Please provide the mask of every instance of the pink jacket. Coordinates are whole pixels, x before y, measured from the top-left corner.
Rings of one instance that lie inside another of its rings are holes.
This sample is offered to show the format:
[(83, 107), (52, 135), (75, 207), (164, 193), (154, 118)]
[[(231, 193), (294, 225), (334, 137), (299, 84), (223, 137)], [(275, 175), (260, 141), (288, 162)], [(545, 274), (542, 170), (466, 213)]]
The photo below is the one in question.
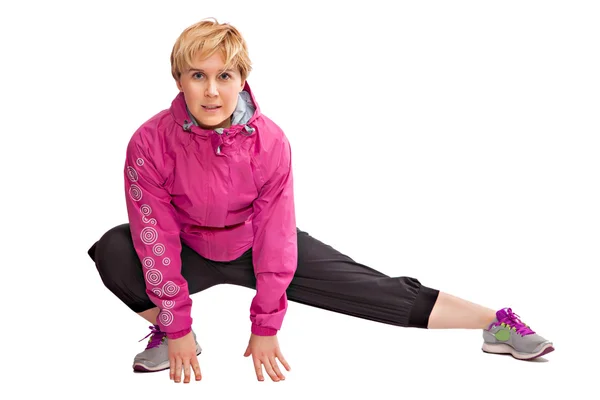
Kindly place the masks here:
[(251, 247), (256, 279), (256, 292), (250, 307), (251, 332), (258, 335), (274, 335), (281, 327), (287, 307), (286, 291), (295, 273), (297, 262), (297, 243), (290, 145), (283, 131), (261, 112), (247, 82), (233, 117), (232, 125), (229, 129), (205, 130), (196, 125), (188, 113), (183, 93), (177, 95), (169, 109), (161, 111), (138, 128), (128, 143), (124, 170), (127, 208), (133, 243), (143, 267), (148, 296), (160, 310), (157, 323), (170, 339), (179, 338), (190, 332), (192, 323), (191, 312), (192, 302), (185, 279), (181, 275), (181, 242), (206, 258), (216, 261), (229, 261), (237, 258)]

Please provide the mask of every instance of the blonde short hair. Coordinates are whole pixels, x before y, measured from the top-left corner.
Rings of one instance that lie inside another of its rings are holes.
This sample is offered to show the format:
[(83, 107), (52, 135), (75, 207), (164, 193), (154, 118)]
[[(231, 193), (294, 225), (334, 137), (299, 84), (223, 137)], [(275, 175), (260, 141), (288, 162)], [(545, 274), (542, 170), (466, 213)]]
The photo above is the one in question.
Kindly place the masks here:
[(241, 75), (242, 80), (246, 80), (252, 68), (248, 53), (246, 42), (238, 30), (233, 26), (227, 23), (219, 23), (215, 18), (209, 18), (196, 23), (188, 27), (180, 34), (173, 47), (171, 54), (171, 71), (175, 80), (179, 80), (183, 71), (191, 67), (192, 61), (199, 53), (203, 59), (210, 57), (216, 52), (220, 51), (224, 58), (226, 69), (231, 68), (237, 68)]

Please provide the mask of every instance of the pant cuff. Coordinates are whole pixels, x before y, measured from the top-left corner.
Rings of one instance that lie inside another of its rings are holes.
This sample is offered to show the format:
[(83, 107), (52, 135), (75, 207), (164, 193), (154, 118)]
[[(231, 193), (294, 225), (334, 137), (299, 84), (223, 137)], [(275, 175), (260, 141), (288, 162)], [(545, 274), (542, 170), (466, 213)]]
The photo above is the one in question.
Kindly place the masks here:
[(421, 286), (416, 298), (409, 317), (409, 327), (422, 328), (427, 328), (431, 312), (439, 295), (439, 290), (433, 289), (425, 286)]

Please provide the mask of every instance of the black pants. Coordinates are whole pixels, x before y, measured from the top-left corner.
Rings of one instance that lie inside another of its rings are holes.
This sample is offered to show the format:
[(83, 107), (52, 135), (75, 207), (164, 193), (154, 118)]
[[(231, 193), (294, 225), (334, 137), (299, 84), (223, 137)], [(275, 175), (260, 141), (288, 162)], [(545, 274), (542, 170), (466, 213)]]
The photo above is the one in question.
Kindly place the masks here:
[[(406, 277), (390, 277), (355, 261), (298, 229), (298, 260), (297, 271), (287, 290), (288, 300), (377, 322), (406, 327), (427, 328), (429, 316), (440, 291), (421, 285), (417, 279)], [(141, 263), (134, 248), (128, 223), (111, 228), (88, 251), (97, 268), (104, 285), (132, 310), (137, 313), (156, 307), (147, 296)], [(182, 245), (182, 275), (187, 280), (190, 295), (223, 283), (233, 284), (255, 289), (256, 280), (253, 269), (251, 249), (237, 259), (229, 262), (215, 262), (202, 257), (186, 245)]]

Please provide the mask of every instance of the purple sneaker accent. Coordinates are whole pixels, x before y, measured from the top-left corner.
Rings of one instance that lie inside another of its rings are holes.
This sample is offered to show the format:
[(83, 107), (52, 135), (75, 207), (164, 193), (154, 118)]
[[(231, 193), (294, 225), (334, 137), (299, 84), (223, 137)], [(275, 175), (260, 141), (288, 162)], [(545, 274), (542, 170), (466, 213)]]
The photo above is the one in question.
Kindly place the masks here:
[(140, 340), (138, 341), (140, 342), (145, 339), (152, 335), (152, 336), (149, 341), (147, 346), (145, 350), (150, 349), (157, 347), (163, 342), (166, 337), (166, 333), (162, 332), (157, 324), (148, 328), (152, 331), (150, 333)]
[[(530, 327), (521, 321), (519, 316), (513, 312), (511, 308), (504, 308), (497, 311), (496, 314), (497, 322), (494, 323), (497, 325), (503, 323), (507, 325), (516, 329), (516, 332), (522, 336), (530, 335), (535, 333)], [(490, 328), (494, 325), (495, 324), (491, 324)]]

